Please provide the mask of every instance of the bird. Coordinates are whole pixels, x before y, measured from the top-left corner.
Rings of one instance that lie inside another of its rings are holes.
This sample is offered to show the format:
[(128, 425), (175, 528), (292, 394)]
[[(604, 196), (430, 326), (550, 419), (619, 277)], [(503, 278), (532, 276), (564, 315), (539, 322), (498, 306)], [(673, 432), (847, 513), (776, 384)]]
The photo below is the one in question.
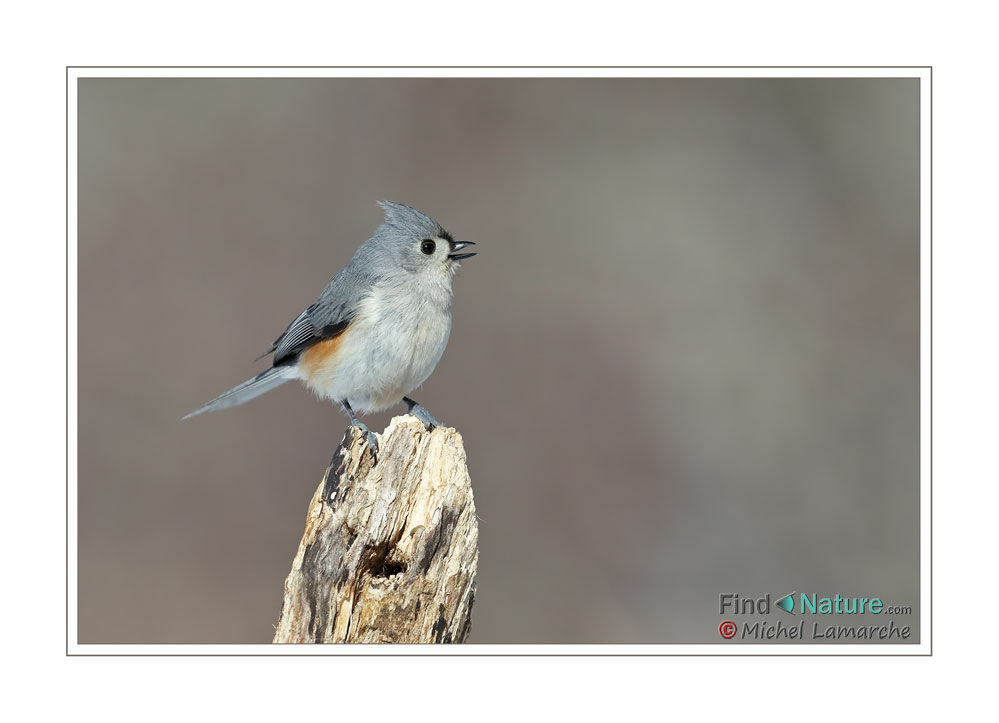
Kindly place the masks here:
[(271, 366), (182, 418), (186, 419), (208, 412), (240, 405), (291, 380), (299, 380), (319, 397), (341, 405), (352, 425), (360, 429), (374, 455), (378, 453), (378, 439), (356, 415), (381, 411), (403, 401), (428, 430), (441, 425), (427, 410), (408, 395), (430, 376), (443, 354), (451, 332), (452, 280), (461, 262), (477, 254), (461, 251), (475, 242), (457, 241), (441, 224), (419, 210), (395, 201), (378, 201), (385, 218), (370, 238), (360, 245), (349, 262), (331, 278), (316, 300), (296, 317), (258, 360), (273, 353)]

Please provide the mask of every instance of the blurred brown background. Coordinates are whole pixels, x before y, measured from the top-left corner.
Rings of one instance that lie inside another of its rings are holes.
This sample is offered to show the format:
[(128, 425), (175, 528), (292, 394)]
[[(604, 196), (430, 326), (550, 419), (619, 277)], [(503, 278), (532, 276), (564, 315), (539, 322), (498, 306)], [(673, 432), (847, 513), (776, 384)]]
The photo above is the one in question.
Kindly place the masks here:
[[(83, 79), (79, 87), (79, 642), (269, 643), (310, 497), (347, 423), (344, 413), (293, 383), (238, 408), (181, 422), (181, 416), (265, 367), (252, 361), (318, 293), (382, 219), (376, 199), (400, 200), (427, 212), (481, 253), (457, 274), (451, 342), (436, 372), (414, 396), (464, 435), (480, 522), (480, 569), (471, 643), (718, 643), (718, 594), (850, 593), (913, 606), (913, 615), (895, 618), (918, 632), (918, 84), (905, 79)], [(392, 414), (367, 419), (379, 431)]]

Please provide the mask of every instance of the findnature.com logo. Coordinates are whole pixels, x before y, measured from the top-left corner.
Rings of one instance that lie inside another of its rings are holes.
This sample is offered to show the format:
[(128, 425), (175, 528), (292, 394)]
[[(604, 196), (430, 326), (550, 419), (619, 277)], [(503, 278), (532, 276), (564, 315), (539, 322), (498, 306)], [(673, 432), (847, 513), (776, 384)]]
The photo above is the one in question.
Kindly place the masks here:
[[(886, 604), (878, 597), (846, 596), (838, 593), (830, 597), (821, 596), (817, 593), (800, 593), (793, 591), (771, 600), (770, 593), (758, 598), (723, 592), (719, 597), (719, 613), (726, 616), (745, 615), (769, 615), (772, 609), (794, 616), (883, 615), (912, 615), (911, 606)], [(765, 620), (738, 623), (726, 619), (718, 629), (724, 639), (737, 638), (763, 640), (840, 639), (863, 640), (908, 640), (911, 636), (910, 625), (899, 626), (892, 620), (873, 625), (823, 625), (813, 621), (809, 627), (803, 618), (798, 623), (789, 625), (780, 620), (775, 624)]]

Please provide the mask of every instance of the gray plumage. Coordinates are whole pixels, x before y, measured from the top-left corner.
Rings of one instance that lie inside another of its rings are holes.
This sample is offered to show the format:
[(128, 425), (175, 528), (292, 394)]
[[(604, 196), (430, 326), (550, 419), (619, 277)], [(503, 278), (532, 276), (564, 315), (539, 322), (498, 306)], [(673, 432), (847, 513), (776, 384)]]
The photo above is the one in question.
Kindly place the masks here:
[[(475, 255), (455, 253), (472, 242), (457, 242), (439, 223), (417, 210), (397, 202), (381, 201), (386, 218), (370, 238), (359, 247), (348, 264), (331, 279), (314, 303), (299, 315), (264, 355), (274, 353), (272, 368), (230, 390), (183, 418), (240, 404), (295, 378), (300, 379), (321, 397), (342, 403), (356, 425), (352, 407), (364, 412), (380, 410), (405, 398), (412, 409), (419, 406), (404, 396), (429, 376), (447, 345), (451, 318), (451, 280), (460, 260)], [(322, 354), (305, 354), (324, 340), (334, 343), (322, 348)], [(435, 420), (420, 406), (419, 411), (430, 422)]]
[(280, 385), (294, 377), (289, 375), (287, 370), (281, 367), (273, 367), (234, 387), (200, 408), (184, 416), (182, 421), (202, 413), (236, 406), (252, 399)]
[(296, 318), (263, 356), (274, 352), (273, 365), (281, 364), (314, 343), (339, 332), (350, 322), (362, 298), (381, 283), (392, 283), (397, 276), (398, 268), (407, 264), (407, 247), (416, 239), (440, 237), (451, 240), (450, 234), (436, 221), (417, 210), (405, 205), (390, 201), (379, 201), (385, 213), (385, 220), (370, 239), (359, 247), (349, 263), (330, 280), (316, 301)]

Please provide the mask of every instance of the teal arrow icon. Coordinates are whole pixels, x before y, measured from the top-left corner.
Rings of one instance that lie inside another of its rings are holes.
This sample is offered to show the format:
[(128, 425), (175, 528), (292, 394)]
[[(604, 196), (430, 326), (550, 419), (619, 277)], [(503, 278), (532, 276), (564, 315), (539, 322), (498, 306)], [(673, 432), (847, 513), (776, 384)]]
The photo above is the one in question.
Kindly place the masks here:
[(784, 596), (775, 602), (775, 605), (787, 612), (793, 614), (794, 604), (794, 596), (795, 592), (793, 592)]

